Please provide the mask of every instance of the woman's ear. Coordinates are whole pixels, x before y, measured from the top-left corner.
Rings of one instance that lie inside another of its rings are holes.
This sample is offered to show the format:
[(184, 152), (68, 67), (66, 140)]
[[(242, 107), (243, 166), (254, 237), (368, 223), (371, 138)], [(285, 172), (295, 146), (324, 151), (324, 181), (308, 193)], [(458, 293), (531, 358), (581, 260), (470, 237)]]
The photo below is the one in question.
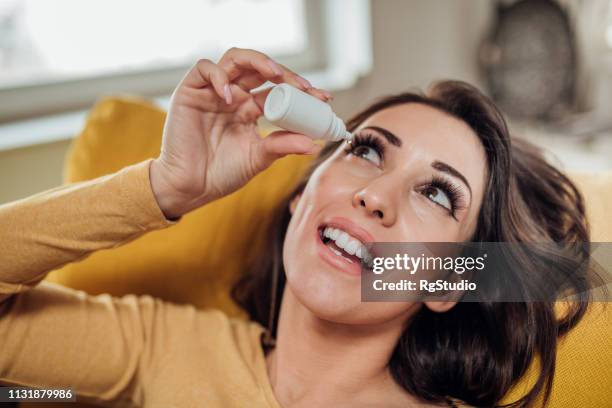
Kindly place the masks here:
[(289, 204), (289, 210), (292, 215), (293, 215), (294, 212), (301, 197), (301, 193), (296, 195), (291, 199), (291, 200)]
[(455, 301), (446, 301), (442, 302), (438, 301), (427, 301), (423, 303), (427, 306), (425, 307), (429, 308), (432, 311), (437, 313), (441, 313), (449, 311), (452, 307), (453, 307), (458, 303)]

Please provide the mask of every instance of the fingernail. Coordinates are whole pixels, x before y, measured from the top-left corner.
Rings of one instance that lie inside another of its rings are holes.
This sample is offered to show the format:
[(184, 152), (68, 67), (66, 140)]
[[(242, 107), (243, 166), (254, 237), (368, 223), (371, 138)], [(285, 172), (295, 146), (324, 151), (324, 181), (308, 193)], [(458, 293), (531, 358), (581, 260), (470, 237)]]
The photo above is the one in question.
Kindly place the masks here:
[(309, 89), (313, 87), (312, 86), (309, 81), (304, 78), (300, 76), (297, 76), (297, 79), (300, 83), (305, 89)]
[(280, 67), (276, 62), (272, 60), (268, 60), (268, 64), (273, 71), (275, 75), (279, 76), (282, 75), (282, 71)]
[(225, 99), (226, 104), (230, 105), (232, 102), (232, 96), (229, 85), (227, 83), (224, 87), (224, 91)]
[(320, 90), (323, 94), (328, 100), (333, 98), (332, 94), (329, 91), (325, 90)]

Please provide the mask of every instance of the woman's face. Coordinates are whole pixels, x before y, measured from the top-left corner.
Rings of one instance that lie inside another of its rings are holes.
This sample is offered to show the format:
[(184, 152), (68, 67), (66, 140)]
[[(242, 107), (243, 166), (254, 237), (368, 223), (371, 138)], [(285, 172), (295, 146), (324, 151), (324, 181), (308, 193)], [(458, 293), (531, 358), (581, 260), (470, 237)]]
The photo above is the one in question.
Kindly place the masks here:
[(323, 244), (322, 233), (326, 227), (341, 231), (360, 242), (465, 242), (474, 234), (487, 176), (486, 154), (476, 134), (462, 121), (425, 104), (410, 103), (394, 106), (375, 113), (354, 132), (356, 136), (352, 145), (344, 143), (313, 172), (304, 190), (291, 204), (292, 216), (286, 235), (283, 254), (288, 288), (299, 302), (317, 316), (330, 321), (354, 324), (378, 324), (404, 318), (416, 305), (406, 302), (383, 302), (361, 303), (359, 258), (349, 257), (334, 244)]

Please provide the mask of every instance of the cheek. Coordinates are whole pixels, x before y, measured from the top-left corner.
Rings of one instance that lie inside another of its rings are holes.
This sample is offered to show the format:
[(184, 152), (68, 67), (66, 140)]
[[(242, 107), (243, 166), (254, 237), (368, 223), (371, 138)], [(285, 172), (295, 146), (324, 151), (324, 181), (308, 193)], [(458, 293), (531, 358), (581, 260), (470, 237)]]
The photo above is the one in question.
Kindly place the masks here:
[(314, 171), (307, 184), (296, 207), (291, 222), (296, 224), (296, 229), (303, 227), (308, 219), (318, 216), (323, 212), (337, 213), (351, 208), (353, 195), (361, 188), (371, 175), (371, 171), (359, 166), (353, 166), (340, 159), (333, 160), (335, 155), (320, 166)]
[(462, 241), (464, 234), (462, 224), (458, 222), (444, 212), (428, 201), (428, 199), (419, 192), (412, 192), (407, 200), (404, 208), (400, 209), (398, 220), (398, 241), (421, 242), (449, 242)]
[(334, 269), (321, 258), (318, 248), (318, 227), (323, 218), (332, 215), (346, 214), (352, 206), (351, 201), (354, 189), (353, 184), (344, 178), (338, 177), (340, 173), (335, 165), (322, 165), (312, 175), (296, 205), (286, 232), (283, 250), (283, 257), (288, 289), (298, 302), (318, 316), (336, 321), (344, 320), (344, 316), (350, 316), (360, 305), (360, 280)]
[(318, 224), (321, 220), (321, 216), (331, 211), (337, 212), (338, 208), (329, 210), (331, 204), (336, 206), (341, 203), (345, 207), (350, 204), (345, 184), (335, 178), (331, 166), (324, 163), (313, 173), (304, 189), (292, 215), (289, 223), (285, 238), (283, 254), (285, 269), (289, 277), (295, 271), (306, 269), (316, 263), (318, 256), (314, 248)]

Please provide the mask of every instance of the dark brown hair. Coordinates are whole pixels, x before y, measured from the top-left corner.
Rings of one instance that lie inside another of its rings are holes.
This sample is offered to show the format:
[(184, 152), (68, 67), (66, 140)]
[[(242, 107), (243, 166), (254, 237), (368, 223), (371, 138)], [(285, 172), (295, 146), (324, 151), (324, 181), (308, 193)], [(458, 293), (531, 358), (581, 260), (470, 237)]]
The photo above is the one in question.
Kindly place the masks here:
[[(390, 371), (398, 384), (411, 394), (429, 402), (451, 405), (458, 401), (476, 406), (496, 406), (513, 386), (525, 373), (535, 356), (539, 357), (540, 369), (537, 379), (528, 392), (511, 406), (530, 406), (541, 394), (545, 401), (549, 398), (555, 367), (557, 338), (575, 325), (585, 313), (588, 299), (580, 294), (579, 301), (571, 304), (561, 320), (555, 315), (554, 302), (460, 302), (447, 313), (435, 313), (424, 307), (411, 319), (400, 338), (389, 363)], [(545, 161), (540, 151), (528, 143), (510, 138), (505, 120), (492, 101), (471, 85), (456, 81), (443, 81), (433, 85), (426, 94), (413, 92), (384, 97), (356, 115), (346, 125), (352, 131), (377, 111), (400, 104), (419, 103), (434, 107), (467, 123), (479, 138), (487, 155), (488, 173), (484, 199), (480, 211), (473, 242), (552, 242), (568, 248), (577, 243), (576, 257), (570, 258), (569, 268), (579, 269), (587, 255), (589, 236), (581, 194), (565, 175)], [(267, 256), (262, 258), (233, 289), (234, 299), (249, 313), (250, 317), (275, 333), (281, 301), (274, 296), (283, 293), (285, 278), (282, 256), (283, 243), (290, 218), (289, 200), (303, 190), (313, 170), (336, 150), (340, 142), (326, 144), (302, 180), (288, 197), (279, 205), (269, 229)], [(585, 293), (581, 278), (571, 281), (573, 293)], [(544, 263), (558, 261), (557, 254), (542, 254)], [(528, 256), (514, 261), (521, 265), (534, 268)]]

